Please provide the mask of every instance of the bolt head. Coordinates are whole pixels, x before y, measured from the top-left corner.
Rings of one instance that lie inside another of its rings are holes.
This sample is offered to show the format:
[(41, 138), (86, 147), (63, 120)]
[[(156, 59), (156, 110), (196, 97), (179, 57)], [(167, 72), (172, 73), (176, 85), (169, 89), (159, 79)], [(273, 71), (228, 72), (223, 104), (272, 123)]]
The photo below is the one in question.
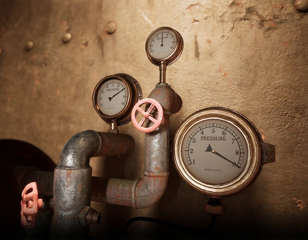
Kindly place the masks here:
[(307, 11), (308, 9), (308, 0), (295, 0), (294, 3), (295, 8), (300, 11)]
[(116, 32), (117, 28), (117, 24), (115, 22), (111, 21), (110, 21), (106, 24), (105, 29), (106, 33), (108, 34), (112, 34)]
[(28, 52), (29, 51), (34, 47), (34, 42), (32, 41), (28, 41), (25, 46), (25, 48)]
[(72, 37), (71, 33), (65, 33), (62, 40), (63, 40), (63, 43), (67, 43), (70, 42)]

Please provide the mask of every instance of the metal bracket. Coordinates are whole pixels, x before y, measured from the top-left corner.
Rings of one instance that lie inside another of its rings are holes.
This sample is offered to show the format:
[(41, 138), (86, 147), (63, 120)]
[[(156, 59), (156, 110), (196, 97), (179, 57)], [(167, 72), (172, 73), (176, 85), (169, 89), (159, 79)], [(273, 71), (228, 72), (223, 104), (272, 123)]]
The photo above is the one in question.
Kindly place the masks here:
[(271, 144), (263, 142), (261, 142), (262, 152), (262, 164), (270, 163), (275, 162), (275, 146)]

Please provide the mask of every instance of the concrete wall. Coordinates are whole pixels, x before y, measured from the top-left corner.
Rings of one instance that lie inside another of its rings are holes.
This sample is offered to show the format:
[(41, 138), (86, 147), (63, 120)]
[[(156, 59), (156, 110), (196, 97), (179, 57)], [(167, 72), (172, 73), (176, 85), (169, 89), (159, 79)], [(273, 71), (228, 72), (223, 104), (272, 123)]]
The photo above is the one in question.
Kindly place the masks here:
[[(215, 1), (203, 0), (172, 1), (100, 0), (51, 1), (29, 0), (0, 0), (0, 47), (2, 51), (0, 58), (0, 138), (12, 138), (30, 142), (44, 151), (56, 162), (65, 143), (75, 133), (87, 129), (106, 131), (109, 126), (97, 116), (92, 107), (91, 97), (94, 86), (104, 76), (120, 72), (130, 74), (140, 82), (146, 97), (158, 80), (158, 69), (148, 61), (144, 49), (145, 40), (150, 32), (161, 26), (170, 26), (178, 30), (184, 38), (184, 50), (181, 58), (167, 69), (167, 82), (182, 96), (183, 106), (180, 112), (171, 118), (172, 134), (187, 116), (197, 110), (211, 106), (224, 106), (240, 112), (250, 119), (265, 136), (266, 141), (276, 145), (276, 163), (264, 166), (262, 172), (251, 186), (243, 192), (224, 199), (225, 215), (219, 218), (217, 224), (217, 230), (236, 232), (243, 226), (256, 232), (298, 234), (307, 232), (308, 202), (308, 161), (308, 123), (308, 80), (308, 14), (294, 10), (293, 0), (223, 0)], [(116, 206), (94, 205), (105, 212), (106, 226), (118, 226), (131, 216), (141, 215), (158, 217), (181, 224), (205, 226), (209, 223), (209, 216), (203, 211), (207, 198), (194, 190), (181, 180), (171, 163), (171, 177), (167, 191), (161, 202), (152, 208), (138, 211)], [(120, 128), (120, 132), (130, 134), (136, 139), (136, 155), (124, 162), (108, 163), (95, 158), (91, 163), (94, 167), (94, 175), (119, 176), (134, 179), (142, 174), (143, 160), (143, 134), (137, 132), (130, 124)], [(105, 32), (109, 20), (117, 23), (117, 30), (113, 35)], [(69, 44), (62, 44), (62, 37), (67, 32), (73, 35)], [(34, 47), (30, 52), (23, 49), (29, 40), (34, 41)], [(94, 233), (105, 227), (96, 227)]]

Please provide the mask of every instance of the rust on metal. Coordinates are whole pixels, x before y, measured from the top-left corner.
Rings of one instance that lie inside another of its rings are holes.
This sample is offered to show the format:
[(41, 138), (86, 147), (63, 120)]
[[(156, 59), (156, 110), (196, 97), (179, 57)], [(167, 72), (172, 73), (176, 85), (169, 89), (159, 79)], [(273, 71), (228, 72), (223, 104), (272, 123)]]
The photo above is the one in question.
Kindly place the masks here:
[(169, 85), (165, 83), (159, 83), (151, 93), (149, 97), (158, 101), (164, 107), (165, 120), (163, 124), (161, 124), (158, 130), (150, 134), (146, 134), (145, 141), (145, 155), (144, 174), (139, 180), (113, 179), (108, 180), (106, 191), (106, 199), (107, 203), (114, 204), (136, 208), (144, 208), (149, 207), (157, 202), (161, 198), (165, 191), (167, 185), (169, 172), (168, 168), (170, 155), (168, 115), (177, 112), (181, 107), (182, 103), (181, 99)]

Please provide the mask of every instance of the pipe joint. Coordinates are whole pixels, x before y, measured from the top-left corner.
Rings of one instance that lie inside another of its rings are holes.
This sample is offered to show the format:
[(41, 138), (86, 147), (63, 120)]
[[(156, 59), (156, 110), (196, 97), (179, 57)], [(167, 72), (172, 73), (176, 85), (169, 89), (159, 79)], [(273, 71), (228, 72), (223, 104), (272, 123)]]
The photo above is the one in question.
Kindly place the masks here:
[(92, 170), (89, 164), (90, 157), (99, 155), (112, 156), (118, 156), (126, 153), (133, 148), (134, 142), (132, 138), (127, 135), (107, 133), (101, 133), (91, 130), (87, 130), (73, 136), (66, 144), (62, 152), (60, 162), (54, 172), (53, 194), (54, 198), (54, 212), (52, 230), (56, 235), (79, 235), (86, 234), (88, 223), (98, 222), (100, 218), (99, 213), (90, 208), (91, 188), (91, 180)]
[(60, 157), (60, 162), (57, 168), (69, 168), (73, 169), (88, 168), (89, 166), (89, 157), (95, 156), (99, 153), (101, 148), (102, 142), (100, 135), (96, 132), (92, 130), (86, 130), (88, 131), (81, 132), (73, 136), (65, 145)]
[(86, 226), (92, 224), (98, 224), (100, 222), (101, 214), (99, 212), (92, 208), (88, 206), (85, 206), (81, 211), (79, 215), (79, 220), (81, 224), (81, 225)]
[(139, 209), (140, 208), (145, 208), (149, 207), (153, 205), (159, 201), (163, 195), (167, 186), (168, 176), (145, 176), (137, 182), (136, 186), (135, 195), (136, 193), (135, 200), (135, 208)]
[(179, 111), (182, 105), (182, 101), (180, 96), (166, 83), (158, 83), (151, 93), (150, 93), (149, 97), (154, 99), (158, 101), (161, 104), (164, 109), (164, 115), (170, 115), (175, 113)]

